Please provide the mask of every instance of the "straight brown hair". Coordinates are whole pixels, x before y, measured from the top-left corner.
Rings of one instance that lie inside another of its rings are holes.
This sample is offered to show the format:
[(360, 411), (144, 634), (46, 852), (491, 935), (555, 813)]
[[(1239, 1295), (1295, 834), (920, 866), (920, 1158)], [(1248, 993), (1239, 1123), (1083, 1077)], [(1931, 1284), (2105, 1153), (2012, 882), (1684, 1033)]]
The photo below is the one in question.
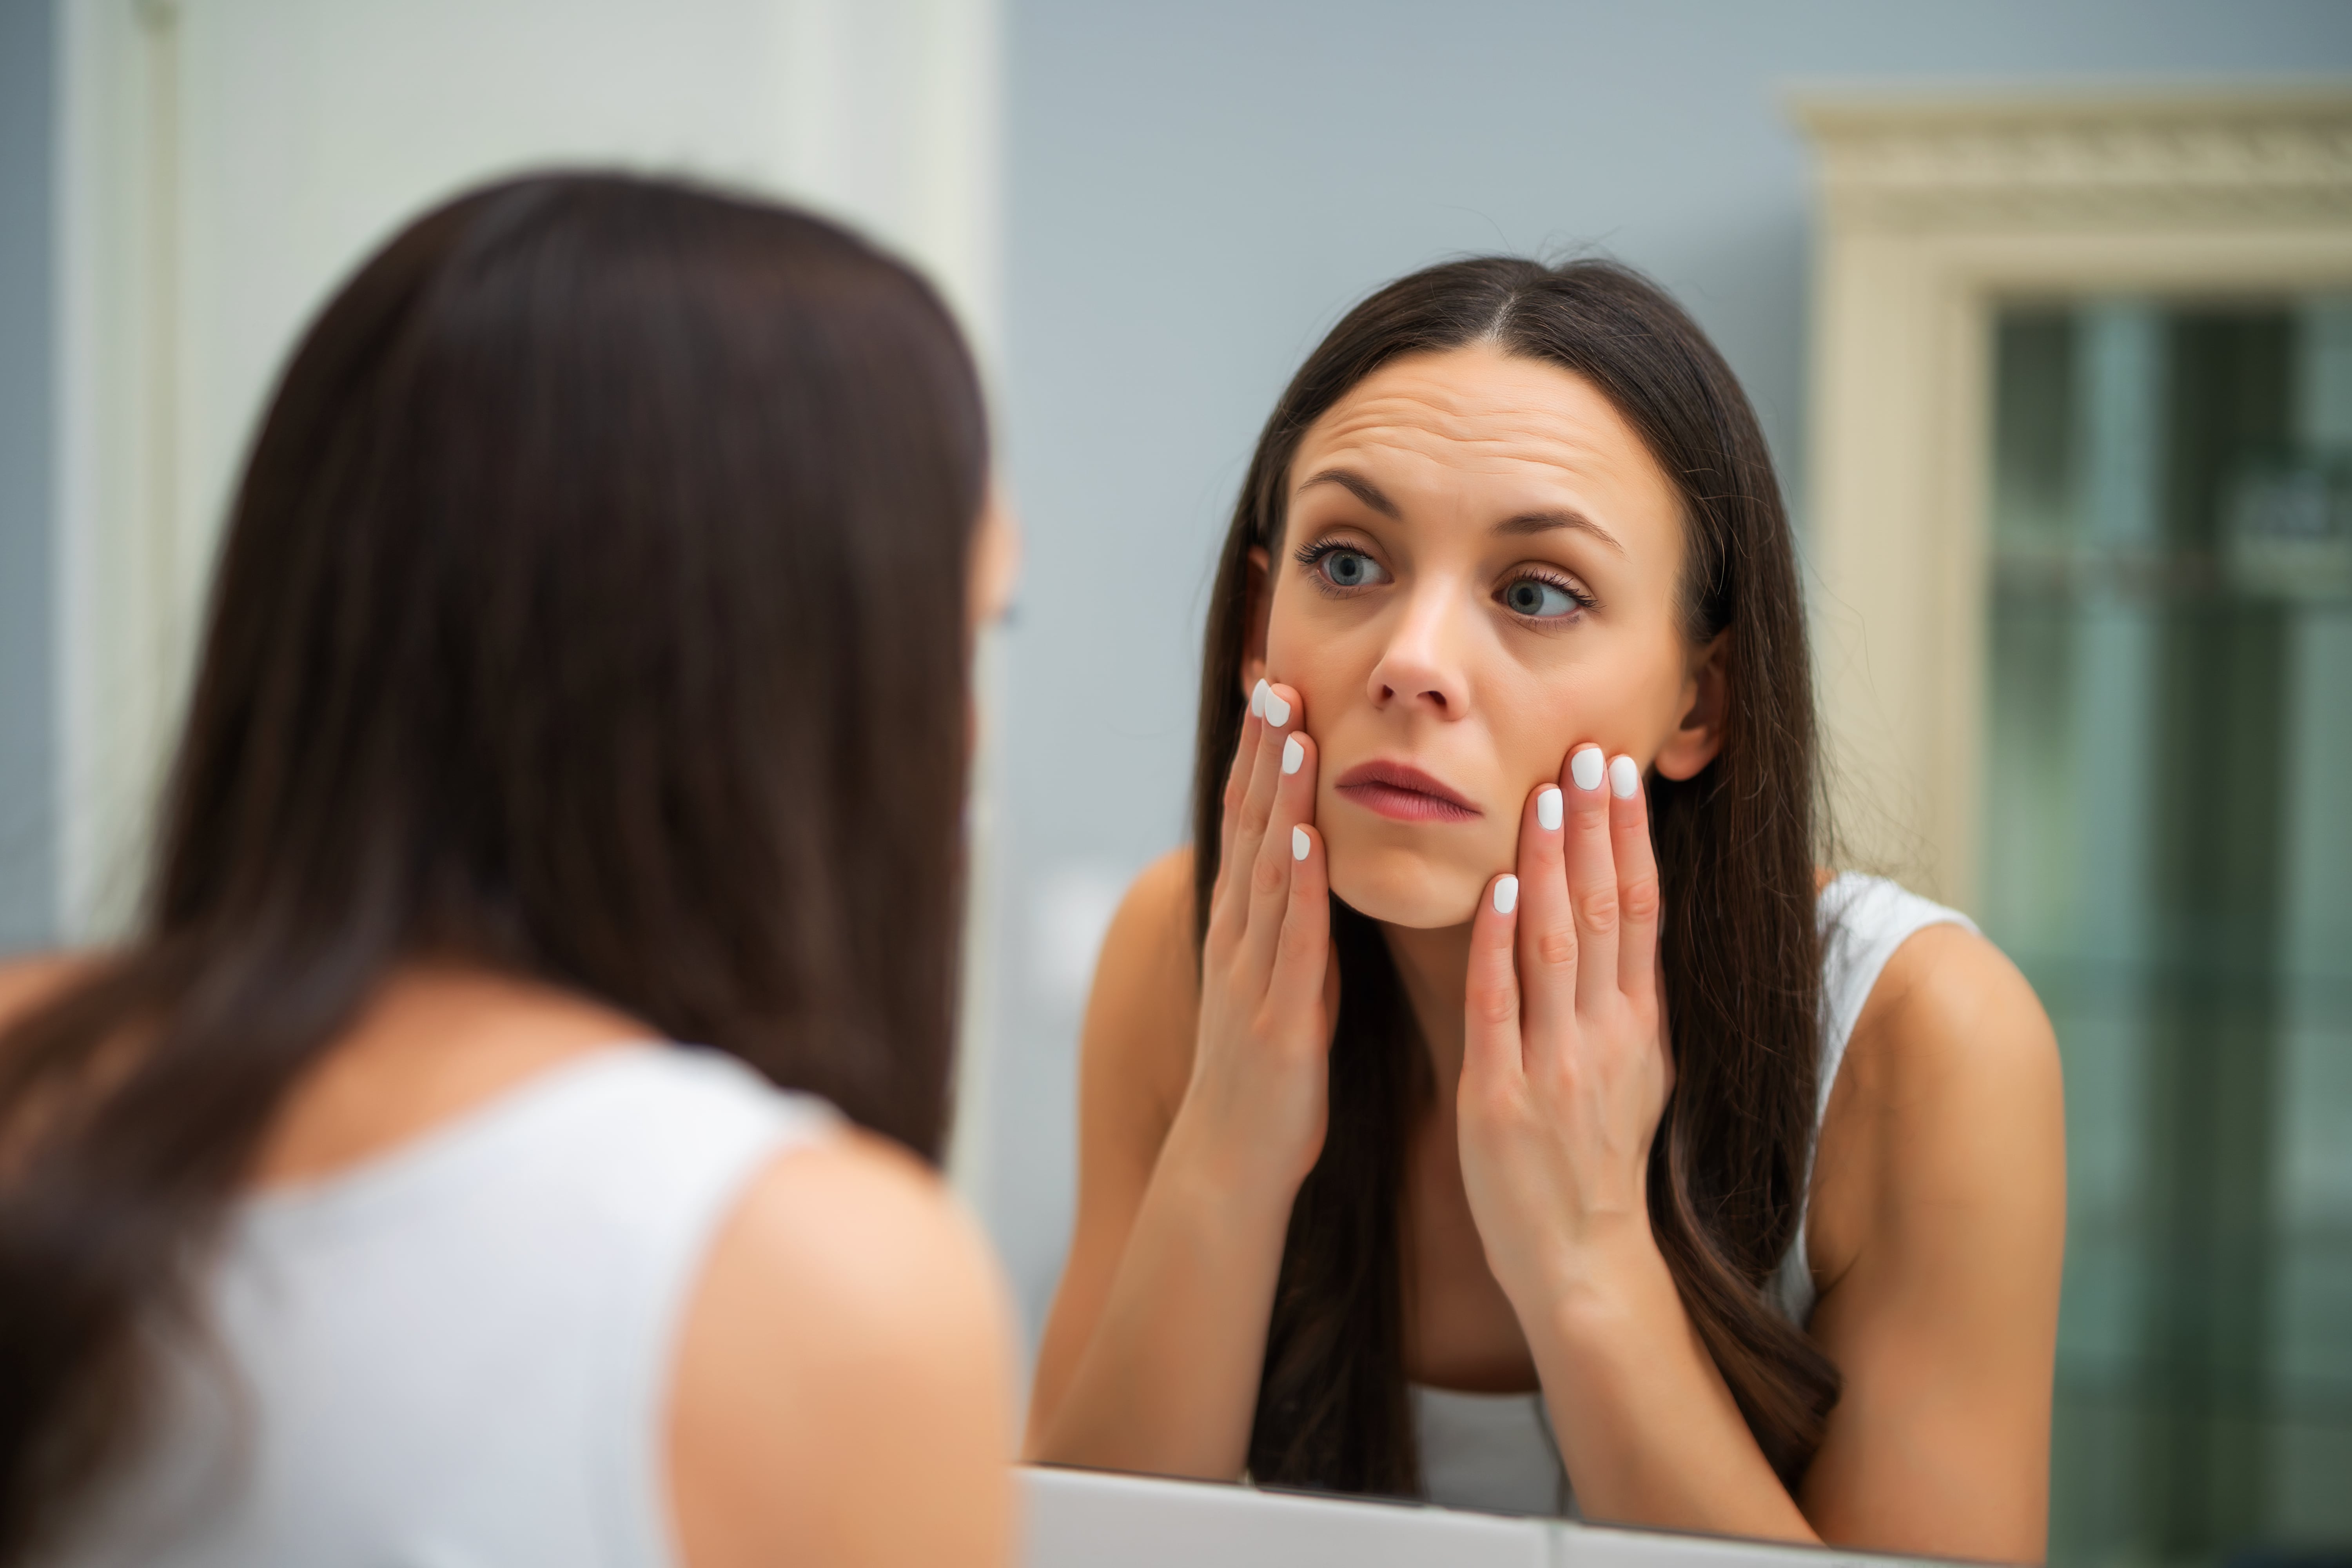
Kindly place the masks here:
[[(1737, 379), (1698, 328), (1660, 289), (1621, 265), (1486, 258), (1436, 266), (1388, 285), (1352, 310), (1309, 355), (1265, 422), (1223, 544), (1207, 619), (1193, 793), (1196, 928), (1204, 934), (1218, 863), (1223, 783), (1244, 721), (1243, 664), (1251, 549), (1279, 558), (1291, 460), (1305, 432), (1357, 384), (1392, 360), (1486, 342), (1585, 378), (1632, 424), (1682, 498), (1685, 528), (1680, 618), (1694, 648), (1726, 635), (1729, 700), (1719, 755), (1690, 781), (1650, 780), (1650, 811), (1664, 900), (1661, 953), (1677, 1079), (1651, 1154), (1647, 1194), (1653, 1228), (1685, 1306), (1766, 1457), (1792, 1489), (1818, 1447), (1840, 1383), (1829, 1359), (1768, 1302), (1767, 1289), (1798, 1227), (1817, 1112), (1821, 943), (1814, 910), (1821, 808), (1811, 668), (1790, 529), (1761, 431)], [(1331, 1048), (1328, 1132), (1294, 1205), (1278, 1279), (1249, 1449), (1250, 1472), (1259, 1482), (1407, 1497), (1421, 1492), (1419, 1456), (1403, 1374), (1406, 1247), (1400, 1222), (1410, 1121), (1429, 1097), (1429, 1062), (1380, 927), (1334, 897), (1332, 931), (1342, 995)]]
[(468, 194), (416, 220), (362, 267), (310, 327), (278, 387), (235, 498), (138, 934), (0, 1044), (0, 1562), (36, 1552), (138, 1430), (154, 1333), (190, 1326), (194, 1280), (281, 1100), (396, 965), (421, 957), (481, 964), (596, 996), (675, 1039), (717, 1047), (933, 1159), (948, 1120), (967, 742), (967, 543), (984, 499), (987, 436), (972, 362), (946, 309), (919, 276), (837, 226), (796, 211), (651, 180), (583, 174), (530, 177)]

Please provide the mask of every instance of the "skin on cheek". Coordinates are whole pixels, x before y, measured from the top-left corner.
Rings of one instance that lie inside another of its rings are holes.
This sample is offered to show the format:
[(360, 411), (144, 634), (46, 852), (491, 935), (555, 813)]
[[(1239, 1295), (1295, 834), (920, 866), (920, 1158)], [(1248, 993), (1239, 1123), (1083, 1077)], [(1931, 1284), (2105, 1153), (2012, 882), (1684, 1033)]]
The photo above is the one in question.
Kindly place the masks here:
[(1369, 687), (1380, 652), (1374, 638), (1325, 632), (1311, 611), (1295, 616), (1278, 589), (1268, 625), (1268, 672), (1302, 692), (1309, 731), (1327, 763), (1318, 782), (1318, 821), (1328, 847), (1330, 887), (1350, 908), (1386, 923), (1414, 929), (1454, 927), (1472, 919), (1490, 877), (1516, 864), (1521, 805), (1533, 790), (1559, 777), (1570, 748), (1589, 741), (1631, 754), (1645, 770), (1680, 718), (1681, 658), (1635, 656), (1633, 647), (1591, 666), (1544, 670), (1510, 667), (1482, 671), (1480, 709), (1461, 721), (1476, 733), (1449, 736), (1443, 763), (1432, 768), (1481, 805), (1484, 815), (1474, 823), (1401, 824), (1376, 816), (1339, 796), (1335, 785), (1346, 768), (1369, 757), (1412, 752), (1373, 711)]

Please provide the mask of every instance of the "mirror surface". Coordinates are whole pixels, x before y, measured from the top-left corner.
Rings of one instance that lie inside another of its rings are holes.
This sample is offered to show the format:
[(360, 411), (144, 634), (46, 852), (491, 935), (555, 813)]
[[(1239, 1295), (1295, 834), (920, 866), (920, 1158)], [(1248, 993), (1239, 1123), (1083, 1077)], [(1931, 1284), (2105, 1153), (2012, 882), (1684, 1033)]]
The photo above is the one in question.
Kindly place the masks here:
[[(2352, 833), (2341, 807), (2352, 742), (2352, 300), (2317, 297), (2215, 305), (2123, 298), (1997, 307), (1987, 323), (1993, 351), (1989, 500), (1981, 921), (2047, 1006), (2066, 1074), (2066, 1248), (2056, 1368), (2049, 1547), (2053, 1560), (2082, 1561), (2123, 1540), (2169, 1561), (2216, 1558), (2244, 1541), (2352, 1538), (2342, 1479), (2352, 1457), (2352, 1179), (2339, 1130), (2352, 1115)], [(1514, 1357), (1468, 1355), (1406, 1389), (1420, 1471), (1396, 1493), (1511, 1514), (1573, 1514), (1561, 1446), (1522, 1340)], [(1348, 481), (1330, 518), (1293, 498), (1291, 549), (1330, 521), (1365, 562), (1341, 587), (1390, 582), (1386, 557), (1431, 547), (1411, 498)], [(1407, 1223), (1396, 1267), (1413, 1281), (1402, 1341), (1409, 1375), (1430, 1364), (1427, 1314), (1450, 1314), (1454, 1334), (1506, 1294), (1456, 1251), (1453, 1296)], [(1326, 556), (1266, 562), (1276, 628), (1253, 647), (1273, 675), (1315, 672), (1295, 628), (1285, 658), (1280, 573), (1329, 569)], [(1428, 1213), (1427, 1184), (1462, 1184), (1450, 1140), (1416, 1130), (1402, 1212)], [(1574, 476), (1604, 523), (1629, 512), (1588, 470)], [(1811, 1302), (1783, 1269), (1775, 1283), (1790, 1321), (1804, 1322)], [(1315, 795), (1337, 885), (1349, 849)], [(1157, 941), (1189, 969), (1190, 931), (1165, 921)], [(1346, 742), (1310, 715), (1303, 729), (1327, 755)], [(1359, 872), (1356, 895), (1370, 907), (1394, 892)], [(1459, 1072), (1460, 1041), (1428, 1066)], [(1349, 624), (1309, 604), (1328, 636)], [(1172, 1111), (1191, 1085), (1161, 1083)]]

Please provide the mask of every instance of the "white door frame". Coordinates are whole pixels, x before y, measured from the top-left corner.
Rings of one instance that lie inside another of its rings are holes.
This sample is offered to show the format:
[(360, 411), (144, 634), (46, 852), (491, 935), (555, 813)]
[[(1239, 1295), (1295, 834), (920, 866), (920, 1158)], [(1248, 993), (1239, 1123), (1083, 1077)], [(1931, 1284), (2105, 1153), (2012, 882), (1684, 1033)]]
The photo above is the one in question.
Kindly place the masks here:
[(1834, 814), (1845, 862), (1897, 875), (1927, 894), (1969, 909), (1978, 886), (1989, 565), (1986, 523), (1991, 309), (2003, 299), (2120, 293), (2179, 296), (2273, 295), (2352, 287), (2352, 84), (2332, 82), (2255, 92), (1947, 96), (1819, 91), (1799, 94), (1791, 109), (1818, 154), (1819, 200), (1812, 310), (1810, 486), (1815, 637)]

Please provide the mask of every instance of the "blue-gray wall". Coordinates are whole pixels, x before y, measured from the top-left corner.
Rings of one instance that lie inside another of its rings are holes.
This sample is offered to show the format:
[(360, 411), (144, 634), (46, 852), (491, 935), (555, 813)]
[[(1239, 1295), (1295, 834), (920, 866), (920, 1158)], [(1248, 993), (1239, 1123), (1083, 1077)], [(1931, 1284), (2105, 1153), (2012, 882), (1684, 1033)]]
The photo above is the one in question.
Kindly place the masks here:
[(0, 0), (0, 953), (46, 942), (53, 932), (56, 883), (52, 602), (53, 300), (53, 180), (56, 118), (54, 14), (50, 0)]
[(1809, 206), (1804, 151), (1780, 107), (1788, 87), (1814, 80), (2242, 78), (2352, 68), (2352, 5), (2269, 0), (2007, 0), (1935, 5), (1842, 0), (1536, 4), (1533, 0), (1187, 0), (1183, 5), (1008, 0), (1006, 450), (1030, 544), (1020, 621), (1009, 639), (1004, 743), (1007, 854), (992, 1217), (1034, 1321), (1056, 1276), (1068, 1225), (1076, 1000), (1069, 955), (1097, 887), (1181, 841), (1204, 574), (1259, 422), (1298, 358), (1352, 300), (1390, 277), (1455, 252), (1601, 249), (1652, 271), (1692, 308), (1748, 384), (1801, 509)]

